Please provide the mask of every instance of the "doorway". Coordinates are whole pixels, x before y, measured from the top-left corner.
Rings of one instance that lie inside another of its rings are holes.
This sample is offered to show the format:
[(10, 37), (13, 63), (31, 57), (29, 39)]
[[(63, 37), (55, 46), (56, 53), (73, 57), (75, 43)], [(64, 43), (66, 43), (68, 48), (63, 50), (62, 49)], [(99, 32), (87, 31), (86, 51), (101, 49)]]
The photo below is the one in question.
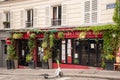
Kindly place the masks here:
[(23, 39), (21, 40), (17, 40), (18, 46), (19, 47), (18, 52), (19, 59), (18, 62), (19, 60), (19, 65), (24, 66), (28, 66), (27, 62), (26, 61), (26, 55), (29, 54), (28, 41), (27, 39)]
[(1, 48), (0, 61), (0, 67), (5, 67), (6, 65), (7, 52), (7, 46), (5, 42), (5, 40), (1, 40)]
[(73, 64), (76, 64), (90, 66), (99, 67), (101, 64), (101, 54), (103, 47), (103, 40), (99, 40), (98, 38), (98, 40), (94, 39), (85, 39), (83, 40), (75, 40), (74, 51), (75, 51), (73, 55)]

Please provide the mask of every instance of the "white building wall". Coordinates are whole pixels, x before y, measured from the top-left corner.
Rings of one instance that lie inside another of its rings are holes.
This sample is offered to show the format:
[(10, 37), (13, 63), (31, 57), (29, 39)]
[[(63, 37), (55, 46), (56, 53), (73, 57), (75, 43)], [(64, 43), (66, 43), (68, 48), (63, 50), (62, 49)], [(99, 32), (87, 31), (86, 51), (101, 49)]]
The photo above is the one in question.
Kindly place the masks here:
[[(25, 27), (25, 12), (23, 12), (27, 9), (32, 9), (32, 8), (36, 10), (35, 12), (36, 15), (34, 19), (35, 19), (34, 26), (34, 27), (41, 28), (47, 27), (51, 27), (52, 10), (52, 6), (58, 5), (62, 5), (63, 9), (64, 8), (66, 8), (62, 14), (62, 19), (63, 17), (62, 21), (63, 21), (61, 25), (64, 26), (75, 26), (73, 27), (79, 26), (79, 27), (86, 24), (83, 23), (84, 17), (84, 12), (83, 14), (84, 7), (83, 2), (85, 1), (81, 0), (25, 0), (27, 1), (23, 0), (25, 1), (21, 1), (14, 3), (16, 2), (6, 3), (0, 3), (0, 14), (2, 14), (3, 15), (4, 11), (12, 11), (13, 15), (12, 20), (13, 21), (12, 24), (12, 29), (26, 28)], [(98, 23), (109, 23), (113, 22), (112, 19), (113, 14), (114, 10), (114, 8), (112, 9), (106, 9), (106, 5), (111, 3), (115, 3), (115, 0), (99, 0), (98, 8), (99, 10), (98, 16), (99, 14), (98, 21), (99, 19)], [(4, 28), (3, 27), (2, 22), (5, 16), (5, 15), (1, 17), (3, 18), (1, 19), (0, 20), (0, 26), (1, 24), (0, 29)], [(48, 6), (49, 8), (49, 15), (46, 16), (46, 10)], [(46, 19), (49, 18), (48, 21), (47, 19), (48, 24), (46, 24)], [(64, 4), (64, 7), (63, 6)]]
[(116, 0), (101, 0), (100, 3), (100, 23), (112, 23), (113, 22), (112, 18), (114, 13), (114, 8), (110, 9), (106, 9), (106, 5), (115, 3)]

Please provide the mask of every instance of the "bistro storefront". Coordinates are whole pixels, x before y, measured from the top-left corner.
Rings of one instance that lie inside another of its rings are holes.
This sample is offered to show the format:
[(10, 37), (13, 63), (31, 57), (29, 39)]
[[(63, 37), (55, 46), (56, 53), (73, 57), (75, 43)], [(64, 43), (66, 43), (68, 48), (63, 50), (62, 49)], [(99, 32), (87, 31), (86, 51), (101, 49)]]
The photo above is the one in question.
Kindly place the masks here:
[[(75, 68), (71, 66), (78, 66), (76, 67), (82, 66), (89, 66), (100, 67), (101, 65), (101, 54), (103, 50), (103, 45), (102, 34), (100, 31), (97, 35), (92, 31), (87, 31), (83, 39), (83, 37), (80, 38), (80, 33), (82, 33), (82, 31), (74, 30), (70, 29), (66, 28), (68, 29), (59, 29), (55, 31), (56, 30), (47, 30), (49, 31), (53, 33), (54, 33), (55, 37), (54, 46), (52, 48), (52, 68), (56, 68), (57, 67), (55, 59), (58, 58), (60, 61), (62, 69), (63, 68)], [(35, 46), (33, 52), (33, 59), (35, 63), (35, 67), (41, 67), (40, 56), (39, 51), (42, 47), (42, 43), (44, 38), (44, 32), (45, 34), (44, 30), (42, 33), (30, 32), (14, 32), (11, 34), (18, 33), (22, 33), (23, 35), (24, 36), (20, 39), (14, 39), (15, 43), (15, 46), (16, 54), (18, 57), (18, 67), (21, 68), (28, 66), (28, 62), (27, 64), (26, 59), (27, 54), (29, 54), (29, 49), (28, 44), (29, 36), (31, 33), (35, 33), (36, 35), (35, 41)], [(58, 32), (63, 32), (64, 34), (64, 39), (58, 39)], [(84, 67), (86, 68), (88, 67)]]

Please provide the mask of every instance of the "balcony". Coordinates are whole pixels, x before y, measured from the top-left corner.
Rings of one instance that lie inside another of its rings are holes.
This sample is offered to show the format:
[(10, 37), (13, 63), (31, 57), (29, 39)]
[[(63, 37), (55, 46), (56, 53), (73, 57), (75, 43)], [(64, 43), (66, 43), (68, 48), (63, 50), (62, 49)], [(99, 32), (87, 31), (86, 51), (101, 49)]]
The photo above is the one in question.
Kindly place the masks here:
[(10, 28), (10, 22), (6, 21), (3, 22), (4, 28)]
[(51, 20), (52, 22), (52, 26), (60, 26), (61, 24), (61, 19), (55, 18)]
[(30, 21), (26, 21), (26, 23), (25, 23), (27, 28), (29, 28), (33, 26), (33, 21), (32, 20)]

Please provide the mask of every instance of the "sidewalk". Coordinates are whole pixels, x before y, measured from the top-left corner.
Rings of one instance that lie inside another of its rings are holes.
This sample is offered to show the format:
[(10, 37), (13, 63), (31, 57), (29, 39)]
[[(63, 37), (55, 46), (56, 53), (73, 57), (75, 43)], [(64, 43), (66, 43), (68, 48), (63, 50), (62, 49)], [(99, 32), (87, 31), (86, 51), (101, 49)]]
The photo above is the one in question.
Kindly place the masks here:
[[(110, 71), (104, 70), (90, 69), (62, 69), (64, 76), (74, 77), (72, 76), (77, 77), (87, 77), (98, 78), (111, 79), (116, 80), (120, 80), (120, 71)], [(12, 69), (8, 70), (4, 68), (0, 68), (0, 75), (24, 75), (39, 76), (44, 76), (42, 75), (47, 74), (54, 75), (54, 73), (56, 69)]]

